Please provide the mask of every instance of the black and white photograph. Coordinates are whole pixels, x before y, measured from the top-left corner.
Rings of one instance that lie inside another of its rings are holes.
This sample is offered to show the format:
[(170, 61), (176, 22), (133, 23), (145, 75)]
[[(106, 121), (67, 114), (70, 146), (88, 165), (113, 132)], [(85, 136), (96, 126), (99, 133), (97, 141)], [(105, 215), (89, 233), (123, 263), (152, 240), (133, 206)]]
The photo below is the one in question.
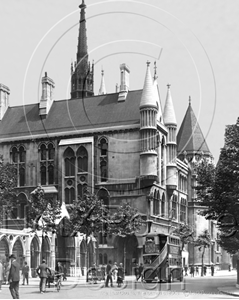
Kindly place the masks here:
[(232, 299), (239, 296), (239, 41), (239, 0), (49, 0), (0, 0), (0, 249), (0, 299)]

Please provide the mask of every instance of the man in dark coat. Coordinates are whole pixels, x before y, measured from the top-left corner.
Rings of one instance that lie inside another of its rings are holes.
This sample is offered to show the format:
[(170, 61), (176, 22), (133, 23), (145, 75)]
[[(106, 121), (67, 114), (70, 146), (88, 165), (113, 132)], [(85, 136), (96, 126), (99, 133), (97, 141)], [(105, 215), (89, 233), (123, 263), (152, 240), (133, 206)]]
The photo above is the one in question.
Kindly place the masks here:
[(8, 277), (8, 281), (10, 285), (9, 288), (10, 291), (13, 299), (19, 299), (19, 290), (20, 272), (20, 266), (18, 262), (16, 260), (16, 256), (13, 254), (9, 257), (11, 261), (11, 265)]
[(25, 279), (26, 281), (28, 286), (29, 282), (29, 265), (28, 267), (27, 262), (25, 262), (23, 267), (22, 268), (23, 281), (22, 285), (26, 284), (25, 283)]
[(112, 287), (113, 287), (112, 272), (112, 267), (111, 262), (110, 260), (106, 268), (106, 272), (107, 276), (106, 278), (105, 287), (109, 287), (108, 286), (110, 280), (111, 286)]
[(46, 281), (49, 273), (50, 275), (51, 273), (51, 272), (46, 263), (45, 259), (43, 259), (42, 262), (36, 270), (36, 273), (39, 275), (40, 279), (39, 290), (40, 288), (40, 293), (44, 293), (46, 288)]

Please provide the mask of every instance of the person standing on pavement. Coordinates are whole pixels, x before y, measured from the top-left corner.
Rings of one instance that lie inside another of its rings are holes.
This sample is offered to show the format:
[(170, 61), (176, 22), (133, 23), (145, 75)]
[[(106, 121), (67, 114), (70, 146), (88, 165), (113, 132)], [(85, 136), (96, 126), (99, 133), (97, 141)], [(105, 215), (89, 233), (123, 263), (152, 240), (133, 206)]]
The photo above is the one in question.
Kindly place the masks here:
[(25, 262), (23, 267), (22, 269), (23, 281), (22, 285), (25, 285), (25, 279), (28, 286), (29, 282), (29, 265), (28, 267), (27, 262)]
[(63, 281), (66, 280), (67, 280), (67, 269), (65, 263), (63, 266)]
[(2, 262), (2, 260), (0, 260), (0, 292), (3, 290), (1, 288), (4, 277), (4, 268)]
[(118, 287), (121, 287), (122, 282), (123, 284), (124, 276), (124, 272), (123, 265), (124, 264), (120, 263), (118, 269), (117, 277), (117, 281)]
[(48, 276), (48, 271), (51, 275), (51, 272), (46, 263), (46, 260), (44, 259), (43, 258), (42, 262), (36, 270), (36, 272), (40, 278), (40, 283), (39, 285), (40, 293), (44, 293), (46, 289), (46, 280)]
[(188, 268), (186, 264), (184, 268), (185, 274), (185, 276), (188, 276), (188, 272), (187, 274)]
[(214, 276), (214, 265), (211, 265), (211, 276)]
[(196, 266), (196, 275), (199, 275), (199, 268), (200, 267)]
[(110, 280), (111, 286), (112, 288), (113, 286), (112, 273), (112, 269), (111, 260), (109, 260), (109, 261), (106, 268), (106, 273), (107, 277), (106, 278), (105, 287), (109, 287), (108, 286)]
[(194, 273), (195, 271), (193, 264), (190, 269), (191, 278), (192, 277), (194, 277)]
[(16, 256), (13, 254), (9, 257), (11, 261), (11, 266), (9, 272), (8, 279), (9, 285), (10, 283), (9, 289), (13, 299), (19, 299), (19, 290), (20, 272), (20, 266), (18, 262), (16, 260)]

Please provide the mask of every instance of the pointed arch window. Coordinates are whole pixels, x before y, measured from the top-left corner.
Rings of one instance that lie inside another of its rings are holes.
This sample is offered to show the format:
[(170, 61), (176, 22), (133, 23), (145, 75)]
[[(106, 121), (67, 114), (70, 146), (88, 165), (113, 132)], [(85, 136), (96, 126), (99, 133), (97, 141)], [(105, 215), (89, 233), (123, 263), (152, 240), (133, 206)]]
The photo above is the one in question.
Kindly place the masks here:
[(108, 142), (106, 138), (105, 137), (101, 137), (98, 143), (99, 151), (98, 150), (99, 156), (99, 169), (100, 176), (98, 177), (100, 182), (106, 182), (108, 179)]
[(26, 152), (23, 146), (22, 145), (19, 149), (19, 157), (20, 163), (25, 163), (26, 161)]
[(42, 185), (46, 185), (46, 167), (42, 165), (41, 168), (41, 183)]
[(105, 138), (103, 138), (100, 140), (100, 144), (101, 156), (106, 156), (107, 154), (108, 148), (108, 144)]
[(78, 173), (84, 172), (88, 172), (88, 153), (86, 149), (84, 149), (86, 148), (82, 146), (78, 149), (77, 154), (78, 169)]
[(25, 168), (24, 167), (20, 167), (19, 172), (19, 184), (20, 186), (24, 186), (25, 184)]
[(12, 162), (14, 163), (18, 163), (18, 151), (16, 147), (15, 146), (12, 150)]
[(65, 191), (65, 203), (68, 204), (72, 204), (75, 199), (75, 191), (74, 187), (70, 188), (66, 188)]
[(75, 174), (75, 156), (74, 152), (71, 148), (67, 148), (64, 154), (65, 168), (65, 176), (74, 176)]
[(55, 149), (53, 143), (47, 143), (49, 144), (42, 143), (39, 148), (40, 164), (40, 173), (41, 185), (55, 184), (54, 183), (55, 180), (54, 175), (54, 169), (55, 161), (54, 163), (55, 157)]

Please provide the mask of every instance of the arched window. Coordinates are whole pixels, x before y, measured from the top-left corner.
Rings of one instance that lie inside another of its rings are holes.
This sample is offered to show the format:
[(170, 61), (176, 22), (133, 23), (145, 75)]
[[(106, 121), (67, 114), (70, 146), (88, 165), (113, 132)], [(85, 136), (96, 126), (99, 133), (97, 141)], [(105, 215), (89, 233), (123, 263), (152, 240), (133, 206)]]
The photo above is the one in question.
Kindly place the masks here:
[(65, 191), (65, 203), (68, 204), (72, 204), (75, 199), (75, 190), (72, 186), (72, 188), (66, 188)]
[(82, 146), (78, 149), (77, 154), (78, 170), (78, 172), (88, 172), (88, 155), (87, 150), (83, 147)]
[(46, 185), (46, 167), (45, 166), (41, 166), (41, 172), (40, 170), (41, 174), (41, 183), (42, 185)]
[(42, 144), (40, 150), (40, 155), (41, 161), (45, 161), (46, 159), (46, 145)]
[(107, 181), (108, 174), (107, 173), (107, 165), (106, 161), (101, 161), (100, 165), (101, 175), (101, 181), (103, 182)]
[(175, 195), (173, 195), (172, 204), (172, 217), (173, 219), (177, 219), (177, 196)]
[(18, 163), (18, 151), (16, 147), (15, 146), (12, 150), (12, 159), (13, 163)]
[(54, 166), (52, 165), (51, 164), (48, 168), (48, 183), (50, 184), (54, 184)]
[(26, 160), (26, 152), (24, 148), (24, 147), (21, 146), (19, 149), (19, 158), (20, 162), (25, 162)]
[(50, 160), (54, 160), (55, 154), (55, 150), (53, 144), (50, 143), (48, 146), (48, 159)]
[(108, 145), (106, 141), (107, 140), (103, 138), (100, 140), (100, 144), (101, 156), (106, 156), (107, 154), (108, 149)]
[(74, 176), (75, 174), (75, 156), (74, 152), (71, 148), (67, 148), (64, 154), (65, 166), (65, 176)]
[(25, 168), (23, 167), (22, 166), (19, 170), (19, 184), (20, 186), (24, 186), (25, 184)]
[(106, 205), (108, 208), (109, 206), (109, 193), (106, 189), (102, 188), (101, 188), (97, 194), (98, 198), (101, 200), (103, 200), (105, 206)]

